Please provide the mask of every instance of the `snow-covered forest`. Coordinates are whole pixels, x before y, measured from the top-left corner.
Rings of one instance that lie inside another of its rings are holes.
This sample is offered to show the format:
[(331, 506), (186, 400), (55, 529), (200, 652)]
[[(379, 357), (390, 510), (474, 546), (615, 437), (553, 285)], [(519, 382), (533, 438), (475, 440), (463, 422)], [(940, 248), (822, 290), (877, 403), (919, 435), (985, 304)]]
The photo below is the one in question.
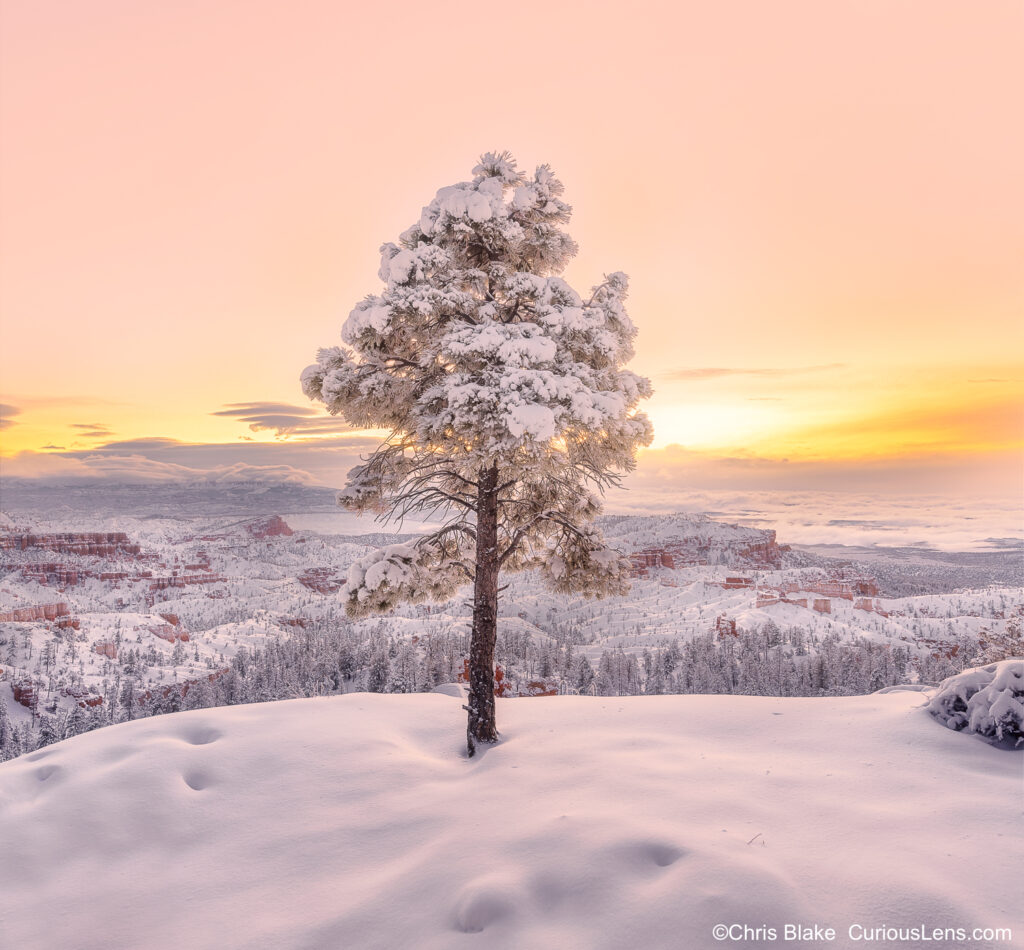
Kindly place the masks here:
[[(209, 515), (192, 519), (74, 515), (46, 522), (36, 513), (6, 519), (0, 564), (0, 749), (6, 759), (103, 725), (179, 710), (359, 691), (409, 694), (464, 680), (470, 613), (462, 590), (446, 604), (404, 606), (385, 618), (347, 619), (339, 592), (354, 561), (397, 536), (348, 533), (366, 523), (314, 510), (264, 518)], [(853, 695), (905, 682), (934, 683), (968, 666), (1019, 653), (1024, 591), (998, 585), (964, 589), (958, 563), (950, 563), (942, 592), (896, 597), (902, 583), (898, 560), (868, 565), (820, 558), (778, 544), (771, 533), (692, 516), (605, 519), (604, 533), (632, 559), (631, 591), (599, 602), (551, 594), (529, 573), (517, 575), (501, 597), (497, 648), (498, 696), (519, 697), (574, 694), (603, 696), (714, 693), (785, 696)], [(66, 538), (71, 523), (117, 539), (101, 543)], [(929, 586), (942, 588), (942, 572), (933, 566)]]

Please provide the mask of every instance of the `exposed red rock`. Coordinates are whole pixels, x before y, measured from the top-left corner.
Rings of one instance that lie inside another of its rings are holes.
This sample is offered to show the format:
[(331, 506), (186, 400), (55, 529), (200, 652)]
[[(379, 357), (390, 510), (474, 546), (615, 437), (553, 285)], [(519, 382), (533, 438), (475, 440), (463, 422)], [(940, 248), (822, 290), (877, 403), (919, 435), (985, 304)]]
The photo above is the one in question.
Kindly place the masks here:
[[(873, 603), (870, 598), (877, 595), (877, 584), (873, 578), (862, 576), (847, 577), (840, 573), (830, 577), (809, 581), (790, 581), (775, 587), (760, 588), (757, 592), (756, 606), (760, 608), (782, 603), (807, 608), (808, 598), (795, 599), (789, 596), (797, 591), (823, 594), (830, 598), (838, 598), (852, 601), (858, 595), (874, 592), (868, 596), (859, 596), (854, 605), (855, 609), (869, 610), (884, 616), (889, 616), (880, 606)], [(823, 613), (831, 613), (831, 603), (825, 599), (814, 599), (811, 608)], [(729, 587), (734, 578), (727, 578), (727, 582), (722, 586)]]
[(173, 613), (158, 613), (159, 616), (174, 628), (174, 632), (176, 639), (185, 642), (191, 641), (189, 633), (183, 630), (178, 615)]
[[(496, 665), (494, 675), (494, 692), (496, 697), (506, 697), (512, 695), (511, 690), (511, 684), (506, 680), (504, 670), (498, 665)], [(466, 684), (470, 683), (469, 666), (469, 659), (464, 657), (463, 668), (458, 674), (458, 682)]]
[(714, 629), (719, 639), (723, 639), (727, 636), (738, 637), (738, 633), (735, 619), (728, 618), (724, 615), (720, 615), (716, 620)]
[(117, 658), (118, 653), (116, 644), (111, 641), (95, 641), (92, 646), (92, 650), (98, 654), (113, 660)]
[(881, 605), (875, 602), (870, 598), (862, 598), (857, 599), (854, 604), (854, 609), (873, 612), (885, 617), (889, 616), (888, 612), (883, 609)]
[(665, 568), (674, 570), (688, 567), (708, 565), (707, 559), (678, 550), (678, 546), (672, 546), (672, 550), (664, 548), (652, 548), (633, 553), (629, 556), (632, 566), (631, 575), (637, 577), (647, 576), (651, 568)]
[(191, 679), (166, 685), (155, 690), (147, 690), (135, 694), (135, 703), (141, 705), (150, 700), (156, 695), (166, 698), (176, 691), (182, 698), (186, 697), (191, 687), (196, 685), (205, 678), (208, 682), (212, 683), (230, 671), (228, 667), (213, 672), (204, 677)]
[(145, 626), (138, 628), (146, 631), (171, 643), (178, 641), (186, 642), (190, 642), (190, 635), (178, 627), (171, 626), (170, 624), (154, 624)]
[(269, 518), (246, 525), (246, 529), (251, 536), (258, 539), (265, 539), (271, 537), (290, 536), (295, 533), (280, 516), (276, 515)]
[[(718, 525), (705, 519), (671, 519), (657, 530), (667, 538), (660, 545), (639, 549), (630, 555), (633, 576), (644, 576), (652, 569), (663, 568), (674, 569), (711, 564), (727, 564), (737, 568), (764, 569), (781, 569), (784, 548), (777, 544), (774, 530), (742, 529), (735, 526)], [(628, 519), (624, 521), (636, 530), (647, 531), (649, 519)], [(673, 537), (668, 533), (681, 529), (687, 536)]]
[(302, 585), (321, 594), (327, 594), (337, 592), (342, 585), (342, 580), (332, 576), (334, 572), (331, 568), (309, 568), (297, 577)]
[(960, 651), (960, 644), (953, 644), (940, 640), (918, 636), (913, 638), (913, 642), (925, 646), (932, 651), (931, 654), (932, 658), (938, 659), (942, 658), (951, 659), (957, 656)]
[(141, 554), (141, 546), (131, 542), (124, 532), (90, 532), (86, 533), (22, 534), (7, 534), (0, 536), (0, 549), (26, 550), (32, 548), (64, 553), (109, 557)]
[(15, 701), (27, 708), (34, 710), (37, 706), (39, 701), (39, 694), (38, 689), (34, 683), (30, 681), (21, 681), (12, 684), (13, 697)]
[(186, 586), (219, 583), (227, 580), (223, 575), (211, 573), (199, 573), (197, 574), (173, 574), (169, 576), (157, 577), (152, 577), (149, 588), (152, 592), (171, 588), (182, 588)]
[(764, 569), (778, 569), (782, 567), (782, 557), (783, 549), (776, 543), (776, 532), (772, 530), (765, 530), (770, 537), (763, 541), (737, 545), (731, 549), (731, 556), (736, 560), (747, 563), (750, 567)]
[(752, 578), (735, 576), (733, 577), (727, 577), (721, 586), (725, 589), (748, 589), (754, 587), (754, 582)]
[(22, 577), (27, 580), (33, 580), (42, 585), (52, 584), (59, 587), (65, 587), (79, 585), (85, 578), (96, 576), (95, 572), (60, 563), (40, 563), (25, 566), (22, 570)]
[(521, 688), (516, 695), (520, 697), (541, 697), (554, 696), (558, 695), (558, 690), (557, 686), (547, 684), (543, 681), (531, 681), (527, 683), (525, 688)]
[(17, 622), (54, 621), (61, 617), (70, 616), (70, 611), (66, 603), (55, 603), (53, 604), (37, 605), (19, 608), (0, 613), (0, 622)]
[(142, 628), (156, 636), (166, 640), (172, 643), (176, 642), (177, 636), (174, 627), (168, 624), (161, 625), (150, 625), (144, 628)]
[(676, 569), (676, 559), (674, 555), (662, 549), (648, 549), (629, 555), (634, 575), (642, 576), (647, 574), (647, 569), (663, 567), (671, 569)]
[(91, 707), (95, 707), (103, 704), (104, 700), (103, 696), (94, 693), (89, 689), (83, 685), (64, 686), (60, 690), (61, 695), (76, 700), (78, 705), (83, 708)]
[(841, 574), (837, 574), (827, 578), (811, 581), (795, 581), (787, 582), (779, 589), (785, 593), (793, 593), (798, 591), (816, 593), (829, 597), (853, 600), (855, 596), (878, 596), (878, 590), (877, 583), (873, 578), (865, 576), (846, 577)]
[(879, 596), (879, 589), (875, 578), (863, 576), (854, 578), (851, 582), (857, 595), (875, 597)]

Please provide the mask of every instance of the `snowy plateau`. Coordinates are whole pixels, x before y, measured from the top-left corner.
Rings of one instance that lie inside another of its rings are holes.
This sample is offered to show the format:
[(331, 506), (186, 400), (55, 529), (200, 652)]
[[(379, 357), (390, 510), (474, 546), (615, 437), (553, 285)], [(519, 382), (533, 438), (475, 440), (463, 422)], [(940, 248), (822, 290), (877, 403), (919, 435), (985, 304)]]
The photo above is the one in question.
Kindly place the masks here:
[[(597, 602), (551, 595), (529, 574), (513, 575), (501, 601), (497, 683), (502, 741), (472, 761), (464, 758), (461, 686), (469, 617), (464, 593), (448, 604), (411, 605), (375, 620), (348, 621), (338, 595), (354, 560), (423, 529), (407, 522), (398, 534), (332, 509), (328, 492), (274, 487), (238, 493), (141, 489), (132, 496), (65, 493), (60, 503), (7, 493), (0, 521), (0, 700), (6, 761), (0, 768), (0, 948), (407, 948), (487, 947), (650, 948), (793, 945), (824, 946), (1023, 947), (1021, 832), (1022, 755), (942, 727), (924, 708), (933, 684), (965, 668), (1020, 654), (1024, 602), (1018, 553), (964, 554), (893, 550), (836, 559), (780, 543), (774, 532), (688, 515), (606, 516), (603, 532), (634, 564), (631, 593)], [(886, 928), (904, 928), (907, 940), (885, 942)], [(912, 942), (911, 928), (940, 934)]]
[[(922, 710), (919, 692), (898, 691), (880, 695), (822, 699), (702, 696), (498, 700), (503, 741), (470, 762), (457, 739), (465, 721), (459, 698), (442, 695), (351, 695), (193, 711), (112, 726), (59, 743), (0, 766), (0, 945), (25, 950), (279, 948), (283, 950), (554, 947), (605, 950), (712, 947), (715, 925), (782, 928), (789, 923), (835, 928), (837, 939), (810, 946), (1020, 947), (1020, 758), (939, 726)], [(942, 929), (1009, 928), (1013, 939), (884, 943), (850, 940), (849, 929), (922, 926)], [(788, 945), (750, 938), (746, 946)]]

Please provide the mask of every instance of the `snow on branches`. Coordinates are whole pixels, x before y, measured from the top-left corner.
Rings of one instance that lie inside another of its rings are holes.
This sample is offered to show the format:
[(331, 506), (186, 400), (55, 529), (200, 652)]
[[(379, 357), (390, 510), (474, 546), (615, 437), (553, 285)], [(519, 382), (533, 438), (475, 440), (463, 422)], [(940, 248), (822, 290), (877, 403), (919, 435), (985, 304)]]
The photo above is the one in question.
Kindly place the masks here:
[(385, 546), (354, 562), (350, 567), (345, 588), (347, 598), (346, 612), (355, 619), (387, 610), (403, 602), (418, 602), (429, 599), (448, 600), (465, 578), (459, 575), (452, 565), (439, 563), (435, 551), (419, 549), (414, 543)]
[[(636, 331), (625, 309), (629, 281), (623, 273), (610, 273), (584, 298), (559, 275), (577, 248), (564, 229), (572, 209), (562, 200), (563, 186), (546, 164), (527, 176), (507, 152), (483, 155), (470, 180), (440, 189), (399, 241), (381, 246), (380, 289), (357, 304), (341, 328), (342, 345), (322, 349), (302, 375), (303, 391), (357, 428), (386, 428), (391, 434), (373, 454), (353, 471), (338, 501), (347, 507), (399, 518), (414, 511), (442, 514), (441, 528), (413, 549), (385, 549), (373, 563), (355, 565), (348, 586), (350, 610), (385, 609), (398, 599), (445, 595), (454, 578), (475, 579), (482, 556), (493, 557), (499, 570), (538, 568), (556, 590), (608, 593), (623, 590), (628, 565), (606, 546), (591, 522), (601, 508), (599, 495), (635, 467), (636, 449), (651, 442), (653, 428), (638, 403), (652, 394), (649, 381), (626, 370)], [(485, 494), (498, 524), (496, 546), (483, 554), (473, 548)], [(439, 571), (445, 582), (430, 580)]]

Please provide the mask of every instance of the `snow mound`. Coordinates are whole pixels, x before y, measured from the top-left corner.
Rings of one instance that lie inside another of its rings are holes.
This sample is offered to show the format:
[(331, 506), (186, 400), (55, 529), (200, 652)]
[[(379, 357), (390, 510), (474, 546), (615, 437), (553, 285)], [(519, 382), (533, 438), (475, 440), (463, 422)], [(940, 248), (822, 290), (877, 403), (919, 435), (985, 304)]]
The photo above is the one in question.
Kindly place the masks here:
[(929, 712), (950, 729), (974, 733), (1003, 748), (1018, 748), (1024, 744), (1024, 659), (1007, 659), (986, 666), (967, 670), (943, 681), (928, 704)]
[[(849, 926), (1011, 927), (1020, 941), (1018, 850), (1008, 846), (1019, 805), (1019, 759), (932, 727), (914, 693), (837, 699), (688, 696), (498, 700), (504, 740), (470, 761), (462, 753), (462, 699), (438, 694), (362, 694), (186, 712), (100, 729), (0, 765), (0, 946), (28, 950), (181, 950), (250, 948), (363, 950), (554, 947), (608, 950), (712, 947), (715, 924), (777, 927), (804, 922), (837, 928), (843, 948)], [(998, 945), (937, 941), (931, 948)]]

